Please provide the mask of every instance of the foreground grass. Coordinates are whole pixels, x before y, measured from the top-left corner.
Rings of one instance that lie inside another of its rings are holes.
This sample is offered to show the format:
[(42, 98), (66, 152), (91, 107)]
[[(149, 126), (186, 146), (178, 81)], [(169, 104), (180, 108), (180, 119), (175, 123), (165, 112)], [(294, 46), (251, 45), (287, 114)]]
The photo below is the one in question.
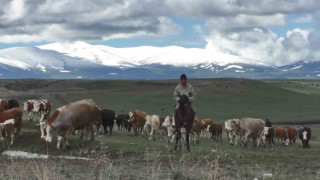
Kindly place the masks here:
[[(31, 160), (11, 159), (3, 155), (0, 161), (6, 165), (4, 169), (8, 171), (0, 170), (3, 177), (10, 179), (15, 171), (20, 168), (21, 177), (27, 176), (39, 179), (53, 179), (51, 176), (60, 179), (73, 179), (77, 177), (93, 179), (164, 179), (185, 178), (196, 179), (252, 179), (256, 177), (259, 179), (263, 178), (263, 174), (272, 174), (274, 179), (299, 179), (303, 178), (316, 179), (319, 175), (319, 151), (320, 145), (319, 140), (311, 141), (311, 149), (303, 149), (300, 140), (297, 141), (295, 146), (290, 146), (276, 145), (271, 148), (267, 147), (263, 148), (257, 148), (250, 145), (246, 148), (238, 146), (230, 146), (224, 136), (222, 144), (213, 142), (210, 138), (200, 138), (200, 144), (191, 146), (192, 153), (186, 153), (185, 150), (174, 152), (172, 143), (168, 147), (165, 137), (159, 136), (157, 141), (152, 141), (148, 140), (147, 136), (135, 136), (131, 133), (115, 130), (113, 136), (107, 135), (96, 137), (95, 141), (91, 141), (79, 140), (79, 136), (70, 136), (70, 149), (58, 150), (55, 148), (56, 142), (48, 144), (40, 140), (40, 133), (33, 123), (25, 123), (22, 135), (13, 145), (4, 149), (25, 151), (35, 153), (54, 155), (60, 155), (88, 157), (94, 161), (66, 160), (53, 159), (45, 160)], [(319, 134), (320, 128), (312, 128), (313, 134)], [(46, 173), (51, 173), (50, 177), (46, 177)]]

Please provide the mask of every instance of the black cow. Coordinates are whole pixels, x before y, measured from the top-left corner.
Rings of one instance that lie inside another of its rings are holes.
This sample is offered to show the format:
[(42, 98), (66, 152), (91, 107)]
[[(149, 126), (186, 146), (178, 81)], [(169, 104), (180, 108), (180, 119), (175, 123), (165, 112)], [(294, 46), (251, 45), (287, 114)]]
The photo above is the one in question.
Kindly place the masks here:
[(309, 141), (311, 137), (311, 129), (308, 127), (301, 127), (299, 130), (299, 137), (302, 142), (303, 146), (303, 148), (308, 148), (310, 147), (309, 142)]
[(103, 109), (101, 113), (101, 117), (102, 123), (104, 129), (104, 133), (107, 134), (108, 132), (108, 126), (109, 128), (109, 132), (110, 130), (109, 134), (112, 135), (112, 131), (114, 123), (115, 117), (115, 112), (113, 110)]
[(116, 121), (117, 127), (118, 125), (118, 130), (122, 130), (124, 128), (124, 124), (126, 120), (127, 122), (129, 118), (129, 115), (127, 114), (120, 114), (118, 115), (117, 115), (115, 119)]
[(12, 99), (8, 101), (9, 109), (16, 107), (20, 107), (20, 105), (18, 101), (14, 99)]

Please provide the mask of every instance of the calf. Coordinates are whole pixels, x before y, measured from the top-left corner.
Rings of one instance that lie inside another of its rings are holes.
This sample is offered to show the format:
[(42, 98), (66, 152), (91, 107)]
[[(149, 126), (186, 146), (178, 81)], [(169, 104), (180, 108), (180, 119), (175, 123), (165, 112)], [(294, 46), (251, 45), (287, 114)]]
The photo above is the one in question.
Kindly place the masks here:
[(151, 131), (149, 140), (150, 139), (151, 141), (153, 135), (153, 140), (156, 140), (156, 134), (159, 134), (160, 130), (160, 116), (156, 115), (152, 115), (150, 119)]
[(213, 124), (213, 120), (212, 120), (209, 118), (205, 119), (201, 119), (201, 132), (202, 136), (204, 136), (204, 132), (205, 132), (208, 126)]
[(222, 124), (217, 124), (213, 123), (213, 124), (208, 126), (207, 129), (208, 132), (211, 133), (212, 136), (214, 141), (220, 141), (221, 144), (222, 142)]
[(309, 142), (309, 141), (311, 137), (311, 129), (308, 127), (301, 127), (299, 130), (299, 137), (302, 142), (303, 146), (303, 148), (308, 148), (310, 147)]
[(288, 127), (287, 132), (290, 144), (291, 145), (295, 145), (295, 143), (297, 136), (298, 132), (296, 128), (290, 127)]
[(146, 121), (146, 113), (142, 111), (138, 110), (134, 110), (133, 112), (129, 114), (130, 118), (128, 122), (132, 122), (133, 127), (135, 135), (143, 134), (142, 133), (142, 132), (144, 125)]
[(3, 112), (0, 112), (0, 123), (4, 123), (6, 121), (10, 119), (14, 119), (15, 136), (18, 137), (22, 127), (22, 111), (19, 107), (15, 107), (13, 108), (12, 108)]
[(284, 128), (279, 127), (275, 129), (275, 137), (278, 141), (278, 145), (279, 143), (279, 139), (282, 140), (280, 141), (286, 145), (290, 144), (289, 143), (289, 140), (286, 132)]
[[(174, 121), (172, 117), (168, 116), (167, 116), (162, 124), (162, 128), (163, 126), (167, 131), (168, 143), (171, 142), (171, 143), (173, 142), (175, 138), (175, 134)], [(171, 137), (171, 141), (170, 139)]]
[(34, 100), (28, 100), (22, 104), (24, 108), (24, 111), (28, 112), (27, 113), (28, 119), (29, 121), (33, 121), (34, 111), (33, 112), (34, 104), (36, 101), (37, 100), (32, 99)]
[(201, 134), (202, 130), (202, 122), (197, 118), (196, 117), (194, 123), (193, 127), (192, 132), (194, 135), (193, 141), (196, 141), (197, 144), (199, 144), (199, 138)]
[(274, 137), (275, 131), (273, 127), (264, 127), (264, 129), (262, 133), (261, 139), (263, 143), (263, 144), (267, 144), (268, 142), (270, 148), (273, 143), (274, 145)]
[(101, 112), (101, 116), (102, 124), (104, 129), (104, 133), (107, 134), (108, 132), (108, 127), (109, 129), (109, 134), (112, 135), (112, 131), (114, 123), (115, 117), (115, 112), (113, 110), (103, 109)]
[(5, 137), (10, 137), (11, 139), (10, 145), (14, 144), (13, 143), (14, 137), (14, 119), (10, 119), (6, 120), (2, 123), (0, 123), (0, 141), (3, 141)]
[(0, 112), (2, 112), (9, 109), (9, 107), (7, 99), (0, 99)]

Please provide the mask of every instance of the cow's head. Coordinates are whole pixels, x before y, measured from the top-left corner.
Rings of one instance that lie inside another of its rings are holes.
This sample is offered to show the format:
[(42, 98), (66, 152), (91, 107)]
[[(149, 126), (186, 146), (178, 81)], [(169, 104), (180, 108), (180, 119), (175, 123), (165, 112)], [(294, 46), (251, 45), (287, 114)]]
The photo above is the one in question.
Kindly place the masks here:
[(28, 102), (23, 102), (22, 106), (23, 104), (23, 108), (26, 112), (28, 109)]
[(133, 122), (134, 116), (133, 112), (129, 112), (129, 117), (128, 122)]
[(46, 122), (41, 122), (39, 123), (41, 134), (41, 139), (44, 139), (45, 141), (47, 133), (46, 128), (47, 130), (47, 126)]
[(241, 130), (240, 124), (240, 120), (238, 119), (234, 119), (230, 120), (230, 129), (228, 133), (230, 142), (230, 144), (233, 144), (234, 140), (236, 136), (237, 132)]
[(209, 133), (210, 131), (210, 129), (211, 125), (208, 125), (207, 130)]
[(170, 118), (171, 120), (170, 116), (167, 116), (162, 124), (162, 127), (167, 127), (171, 126)]
[(33, 104), (33, 112), (39, 112), (41, 103), (40, 101), (35, 101)]
[(53, 133), (53, 129), (51, 125), (48, 125), (46, 128), (46, 142), (52, 142)]

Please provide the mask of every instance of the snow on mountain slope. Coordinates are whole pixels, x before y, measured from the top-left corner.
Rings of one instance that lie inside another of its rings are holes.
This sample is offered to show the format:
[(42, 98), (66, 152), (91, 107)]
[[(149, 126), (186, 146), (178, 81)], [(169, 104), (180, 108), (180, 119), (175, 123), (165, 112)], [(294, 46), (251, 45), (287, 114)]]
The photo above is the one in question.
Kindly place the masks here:
[(187, 48), (175, 46), (159, 47), (145, 46), (125, 48), (115, 48), (103, 45), (92, 45), (87, 43), (81, 42), (77, 42), (73, 43), (55, 43), (39, 46), (40, 50), (41, 49), (53, 50), (67, 55), (73, 57), (83, 58), (109, 66), (121, 66), (119, 65), (130, 67), (149, 64), (155, 64), (170, 65), (186, 67), (194, 66), (198, 64), (205, 63), (212, 63), (220, 65), (225, 65), (231, 63), (244, 63), (248, 62), (250, 63), (263, 65), (262, 63), (245, 59), (242, 59), (236, 56), (214, 53), (210, 51), (205, 49), (195, 48)]
[(49, 50), (44, 50), (37, 48), (22, 47), (20, 48), (13, 48), (5, 49), (0, 51), (0, 63), (5, 64), (9, 66), (26, 70), (30, 70), (32, 68), (42, 70), (40, 71), (45, 72), (49, 69), (54, 69), (62, 71), (66, 71), (65, 69), (87, 68), (92, 67), (98, 67), (102, 65), (86, 60), (77, 58), (69, 57), (55, 51)]

